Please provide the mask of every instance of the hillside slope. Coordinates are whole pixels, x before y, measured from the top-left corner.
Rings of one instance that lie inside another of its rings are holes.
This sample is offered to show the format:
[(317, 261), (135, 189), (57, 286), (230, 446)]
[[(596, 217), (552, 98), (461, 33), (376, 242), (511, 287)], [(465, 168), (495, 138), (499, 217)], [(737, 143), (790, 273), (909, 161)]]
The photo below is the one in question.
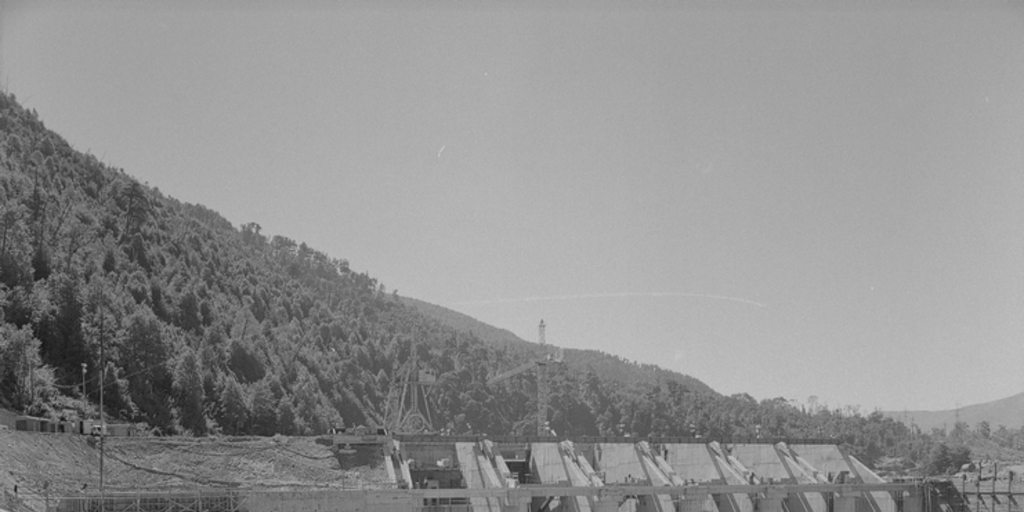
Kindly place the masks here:
[(934, 428), (943, 428), (952, 429), (957, 421), (958, 416), (961, 422), (965, 423), (972, 429), (983, 421), (987, 421), (993, 431), (1000, 425), (1013, 429), (1021, 428), (1024, 424), (1024, 392), (1009, 397), (985, 403), (970, 405), (955, 409), (940, 411), (887, 411), (882, 414), (908, 424), (913, 423), (923, 430), (928, 431)]
[[(595, 350), (570, 349), (564, 349), (564, 360), (569, 367), (581, 372), (592, 371), (605, 379), (628, 385), (655, 385), (661, 382), (674, 381), (698, 392), (713, 394), (718, 394), (698, 379), (652, 365), (635, 363), (616, 356)], [(539, 356), (542, 350), (538, 344), (526, 341), (507, 330), (494, 327), (457, 311), (413, 298), (401, 297), (403, 303), (434, 319), (454, 329), (472, 334), (486, 343), (515, 353), (522, 358)]]
[[(416, 355), (419, 362), (439, 375), (429, 400), (438, 430), (507, 433), (526, 431), (536, 399), (532, 375), (525, 375), (496, 387), (486, 385), (488, 377), (522, 362), (522, 354), (486, 343), (462, 326), (452, 327), (407, 305), (369, 274), (349, 269), (349, 264), (282, 235), (266, 236), (256, 221), (236, 226), (208, 207), (180, 202), (75, 149), (10, 95), (0, 95), (0, 360), (18, 362), (0, 366), (0, 406), (36, 415), (87, 414), (97, 401), (101, 382), (106, 392), (107, 413), (167, 433), (218, 434), (315, 434), (343, 424), (394, 424), (400, 368)], [(661, 419), (635, 413), (647, 390), (620, 384), (651, 382), (649, 377), (632, 377), (652, 370), (618, 364), (610, 381), (597, 366), (567, 368), (552, 375), (552, 426), (560, 432), (586, 434), (613, 433), (624, 420), (631, 432), (683, 432), (687, 421), (713, 422), (711, 414), (700, 416), (698, 407), (714, 406), (713, 402), (694, 400), (702, 386), (672, 388), (672, 400), (689, 412), (680, 417)], [(738, 427), (720, 420), (719, 430), (730, 433)]]
[[(328, 448), (315, 442), (314, 438), (276, 436), (271, 438), (238, 437), (226, 438), (108, 438), (105, 461), (105, 486), (108, 491), (161, 491), (190, 489), (231, 488), (251, 489), (370, 488), (387, 486), (387, 475), (380, 461), (366, 465), (349, 464), (344, 455), (340, 459)], [(73, 494), (83, 490), (97, 491), (99, 487), (99, 449), (94, 437), (69, 434), (39, 434), (24, 432), (1, 432), (0, 437), (4, 471), (0, 471), (0, 487), (9, 490), (19, 486), (19, 496), (30, 501), (29, 505), (41, 505), (45, 485), (52, 494)]]

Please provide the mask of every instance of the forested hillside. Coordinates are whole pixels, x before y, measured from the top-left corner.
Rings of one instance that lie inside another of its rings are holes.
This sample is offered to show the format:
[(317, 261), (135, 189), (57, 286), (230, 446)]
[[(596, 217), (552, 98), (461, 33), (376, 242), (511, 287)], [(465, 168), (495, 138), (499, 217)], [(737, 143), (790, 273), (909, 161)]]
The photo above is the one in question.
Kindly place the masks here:
[[(255, 221), (236, 227), (211, 209), (170, 198), (69, 145), (10, 95), (0, 95), (0, 405), (31, 414), (55, 416), (67, 407), (85, 412), (98, 402), (101, 370), (104, 375), (106, 412), (124, 420), (144, 423), (166, 434), (311, 434), (324, 432), (332, 426), (380, 423), (396, 372), (416, 346), (419, 361), (439, 376), (430, 396), (436, 427), (456, 433), (520, 433), (530, 431), (535, 388), (531, 373), (491, 387), (486, 378), (523, 362), (537, 347), (487, 344), (470, 332), (448, 326), (403, 303), (376, 279), (350, 268), (347, 262), (280, 235), (266, 236)], [(850, 411), (800, 408), (783, 399), (757, 401), (747, 395), (722, 397), (694, 380), (605, 377), (595, 360), (552, 370), (551, 427), (561, 435), (700, 435), (717, 439), (758, 436), (833, 437), (870, 461), (888, 453), (924, 462), (936, 441), (877, 413), (865, 417)]]
[[(633, 362), (617, 356), (594, 350), (564, 349), (564, 361), (568, 367), (581, 371), (594, 371), (604, 379), (630, 385), (642, 384), (653, 385), (663, 382), (674, 381), (696, 391), (716, 394), (712, 389), (698, 379), (652, 365)], [(541, 356), (543, 351), (539, 345), (523, 340), (508, 330), (491, 326), (466, 315), (444, 307), (407, 297), (400, 297), (403, 303), (448, 326), (472, 334), (492, 347), (503, 347), (536, 357)]]

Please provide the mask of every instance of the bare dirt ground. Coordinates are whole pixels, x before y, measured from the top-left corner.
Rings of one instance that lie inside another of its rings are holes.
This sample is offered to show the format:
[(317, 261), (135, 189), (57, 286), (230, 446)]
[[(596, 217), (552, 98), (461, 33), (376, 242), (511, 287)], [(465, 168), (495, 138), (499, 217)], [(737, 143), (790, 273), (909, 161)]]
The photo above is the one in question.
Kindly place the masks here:
[[(388, 486), (387, 476), (375, 447), (367, 447), (360, 454), (337, 456), (329, 447), (316, 443), (314, 437), (270, 437), (170, 438), (148, 437), (107, 438), (104, 462), (105, 489), (111, 491), (177, 491), (193, 489), (225, 488), (266, 490), (277, 489), (300, 489), (379, 488)], [(0, 486), (10, 493), (17, 484), (20, 495), (34, 502), (46, 494), (57, 495), (99, 492), (100, 447), (96, 438), (72, 434), (45, 434), (4, 430), (0, 435)]]

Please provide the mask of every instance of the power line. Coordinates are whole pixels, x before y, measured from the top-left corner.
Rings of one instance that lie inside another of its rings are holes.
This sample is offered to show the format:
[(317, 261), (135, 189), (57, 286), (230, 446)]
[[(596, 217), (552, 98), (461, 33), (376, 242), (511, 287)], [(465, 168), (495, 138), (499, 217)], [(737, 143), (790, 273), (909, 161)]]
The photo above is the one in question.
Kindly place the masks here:
[[(127, 379), (138, 375), (142, 373), (147, 372), (165, 364), (166, 363), (158, 363), (139, 370), (130, 374), (119, 377), (122, 379)], [(81, 385), (76, 383), (76, 384), (67, 385), (55, 384), (55, 387), (63, 389), (72, 389)], [(99, 376), (98, 376), (85, 380), (85, 384), (90, 384), (99, 379)], [(114, 382), (104, 384), (104, 389), (117, 383), (116, 379)]]

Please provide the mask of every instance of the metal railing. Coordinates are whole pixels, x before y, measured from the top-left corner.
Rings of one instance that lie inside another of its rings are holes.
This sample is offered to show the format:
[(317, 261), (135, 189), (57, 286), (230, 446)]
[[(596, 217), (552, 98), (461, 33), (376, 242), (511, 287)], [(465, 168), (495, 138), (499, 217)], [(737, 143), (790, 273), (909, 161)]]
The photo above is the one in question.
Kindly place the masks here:
[[(221, 491), (194, 491), (192, 492), (167, 492), (163, 493), (147, 492), (130, 493), (126, 492), (112, 492), (101, 495), (97, 493), (64, 496), (54, 495), (44, 496), (45, 512), (239, 512), (245, 510), (244, 505), (250, 493), (243, 492)], [(10, 508), (11, 512), (40, 512), (30, 508), (24, 507), (19, 509)], [(35, 502), (41, 501), (36, 497)]]
[[(621, 485), (601, 487), (575, 487), (564, 485), (543, 485), (489, 489), (379, 489), (233, 490), (211, 490), (172, 492), (111, 492), (101, 496), (97, 493), (63, 496), (53, 495), (47, 496), (45, 509), (40, 496), (15, 501), (15, 506), (6, 507), (12, 512), (244, 512), (250, 510), (289, 510), (291, 502), (301, 510), (343, 510), (419, 512), (473, 512), (472, 503), (481, 500), (506, 504), (520, 504), (507, 509), (521, 510), (536, 499), (583, 499), (594, 503), (611, 501), (622, 504), (632, 500), (641, 506), (653, 499), (671, 503), (675, 512), (716, 512), (716, 497), (730, 495), (743, 500), (751, 499), (755, 509), (774, 509), (766, 504), (776, 503), (777, 509), (785, 510), (788, 500), (799, 494), (821, 496), (832, 494), (847, 496), (859, 503), (863, 500), (873, 500), (875, 505), (867, 508), (882, 512), (898, 512), (893, 494), (905, 492), (919, 497), (926, 487), (918, 484), (784, 484), (780, 485), (699, 485), (677, 486)], [(827, 512), (827, 499), (815, 500), (814, 512)], [(40, 504), (36, 508), (26, 507), (24, 501)], [(915, 509), (903, 512), (922, 512)], [(865, 509), (859, 505), (853, 510)]]
[(3, 508), (11, 512), (36, 512), (34, 509), (26, 504), (25, 499), (20, 496), (5, 489), (3, 492), (3, 500), (2, 502)]
[[(625, 437), (621, 436), (575, 436), (571, 439), (577, 444), (612, 443), (636, 443), (640, 441), (646, 441), (652, 444), (705, 444), (712, 441), (717, 441), (723, 444), (768, 444), (773, 445), (783, 441), (789, 446), (804, 445), (837, 445), (837, 440), (829, 438), (764, 437), (760, 438), (735, 437), (722, 439), (690, 436), (677, 437), (657, 436)], [(485, 440), (490, 440), (496, 443), (511, 444), (525, 444), (543, 442), (553, 443), (566, 439), (562, 437), (546, 436), (519, 436), (455, 435), (416, 434), (392, 434), (393, 439), (407, 443), (436, 443), (479, 442)]]

